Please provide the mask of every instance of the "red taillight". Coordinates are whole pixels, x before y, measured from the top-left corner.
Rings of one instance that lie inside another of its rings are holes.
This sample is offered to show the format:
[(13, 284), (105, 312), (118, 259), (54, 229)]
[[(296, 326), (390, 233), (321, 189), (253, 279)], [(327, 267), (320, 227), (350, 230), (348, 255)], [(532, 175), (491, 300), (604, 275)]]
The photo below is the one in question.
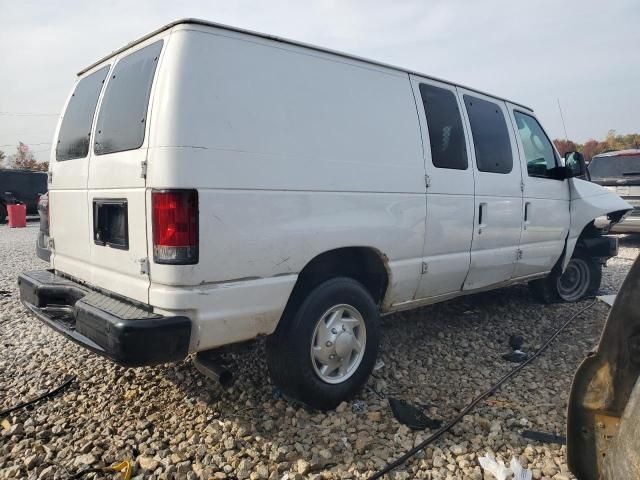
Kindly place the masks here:
[(177, 264), (194, 264), (198, 262), (198, 245), (199, 241), (198, 228), (198, 196), (196, 190), (171, 190), (167, 191), (152, 191), (152, 212), (154, 263)]

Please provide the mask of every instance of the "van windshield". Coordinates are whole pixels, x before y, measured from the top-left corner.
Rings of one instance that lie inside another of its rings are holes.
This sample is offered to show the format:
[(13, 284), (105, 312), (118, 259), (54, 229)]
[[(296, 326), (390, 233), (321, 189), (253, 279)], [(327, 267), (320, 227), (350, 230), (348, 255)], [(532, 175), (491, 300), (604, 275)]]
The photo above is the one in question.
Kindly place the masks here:
[(640, 178), (640, 154), (636, 155), (612, 156), (594, 157), (588, 168), (590, 174), (592, 178)]

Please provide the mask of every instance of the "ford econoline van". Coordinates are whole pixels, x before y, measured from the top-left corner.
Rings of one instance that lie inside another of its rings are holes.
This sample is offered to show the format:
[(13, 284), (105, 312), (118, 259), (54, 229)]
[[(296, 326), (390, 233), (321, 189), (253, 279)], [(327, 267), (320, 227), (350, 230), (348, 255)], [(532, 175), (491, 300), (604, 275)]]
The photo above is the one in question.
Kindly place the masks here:
[[(617, 251), (616, 239), (601, 235), (610, 223), (619, 222), (631, 208), (613, 192), (577, 178), (584, 173), (584, 162), (577, 152), (561, 158), (530, 107), (416, 72), (272, 36), (188, 18), (170, 24), (114, 52), (80, 72), (57, 126), (49, 176), (51, 269), (20, 275), (20, 298), (36, 317), (80, 345), (129, 367), (180, 361), (192, 353), (203, 371), (226, 378), (215, 357), (227, 346), (267, 336), (267, 364), (273, 381), (288, 395), (316, 408), (331, 408), (356, 393), (370, 376), (379, 349), (379, 316), (519, 282), (529, 282), (535, 295), (546, 301), (577, 301), (598, 291), (602, 264)], [(606, 215), (606, 226), (592, 220)]]

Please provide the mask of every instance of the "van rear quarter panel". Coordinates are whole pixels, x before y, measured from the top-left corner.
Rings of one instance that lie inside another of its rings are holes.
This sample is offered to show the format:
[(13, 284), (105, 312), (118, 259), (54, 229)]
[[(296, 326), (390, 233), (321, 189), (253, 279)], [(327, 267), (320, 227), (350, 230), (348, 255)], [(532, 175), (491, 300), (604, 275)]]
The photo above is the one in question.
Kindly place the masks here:
[(423, 157), (416, 108), (407, 74), (245, 34), (192, 25), (178, 25), (172, 32), (156, 87), (149, 144), (147, 188), (197, 188), (199, 192), (200, 224), (200, 263), (181, 267), (152, 264), (152, 282), (169, 286), (214, 284), (224, 282), (249, 281), (290, 275), (292, 279), (315, 256), (331, 249), (349, 246), (369, 246), (387, 256), (391, 280), (387, 302), (398, 303), (414, 297), (420, 270), (426, 211)]

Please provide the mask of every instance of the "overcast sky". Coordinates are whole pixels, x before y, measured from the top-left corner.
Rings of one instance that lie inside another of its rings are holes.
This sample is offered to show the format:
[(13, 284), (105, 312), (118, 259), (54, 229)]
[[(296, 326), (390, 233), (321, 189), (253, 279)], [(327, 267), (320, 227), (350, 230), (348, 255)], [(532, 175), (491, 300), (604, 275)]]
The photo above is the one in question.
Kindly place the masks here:
[[(640, 131), (640, 0), (601, 0), (520, 2), (511, 0), (461, 1), (412, 0), (402, 1), (328, 1), (212, 1), (52, 1), (0, 0), (0, 149), (13, 154), (18, 139), (30, 145), (39, 160), (48, 160), (53, 132), (60, 111), (72, 85), (76, 72), (109, 52), (177, 18), (195, 17), (282, 36), (398, 65), (457, 82), (518, 101), (533, 108), (552, 137), (565, 137), (556, 99), (561, 102), (569, 138), (582, 142), (590, 138), (602, 139), (610, 128), (622, 134)], [(15, 114), (50, 114), (45, 116)]]

